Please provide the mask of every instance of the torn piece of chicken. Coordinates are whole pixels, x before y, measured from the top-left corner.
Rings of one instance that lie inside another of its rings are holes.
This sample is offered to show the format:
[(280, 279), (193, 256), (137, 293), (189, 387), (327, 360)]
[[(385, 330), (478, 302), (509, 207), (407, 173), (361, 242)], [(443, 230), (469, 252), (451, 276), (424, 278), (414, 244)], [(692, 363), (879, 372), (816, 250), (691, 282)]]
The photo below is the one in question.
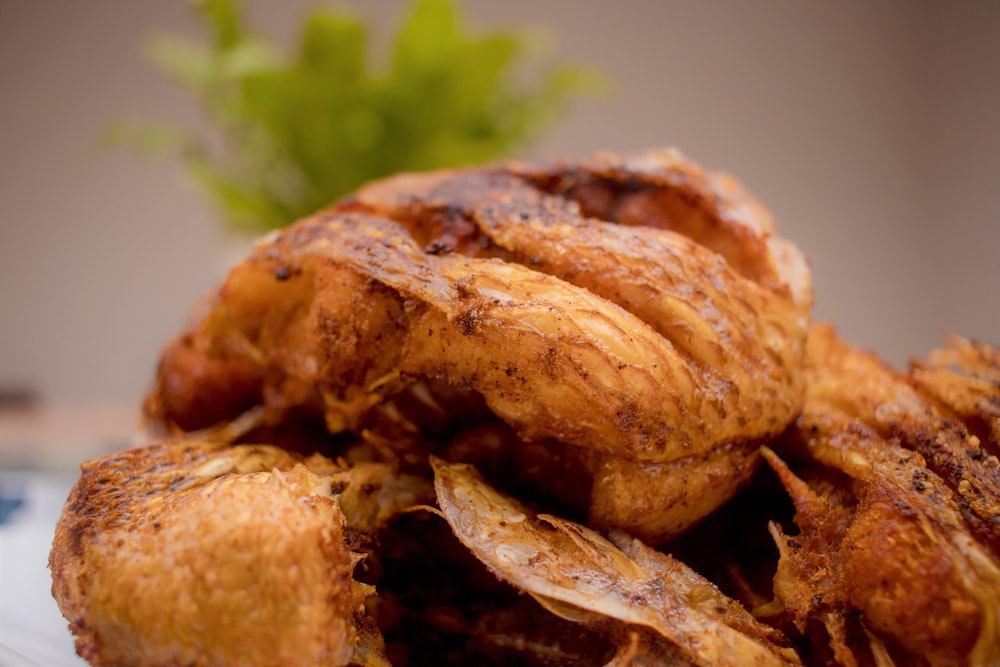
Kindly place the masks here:
[(797, 665), (801, 662), (779, 632), (759, 623), (736, 602), (724, 596), (716, 587), (686, 566), (620, 533), (613, 543), (584, 526), (549, 515), (534, 515), (527, 507), (491, 488), (472, 466), (465, 464), (451, 464), (432, 458), (439, 507), (458, 538), (498, 577), (529, 593), (551, 611), (571, 620), (607, 625), (621, 642), (619, 661), (610, 664), (628, 664), (639, 650), (653, 657), (674, 660), (701, 666)]
[[(1000, 563), (989, 547), (992, 531), (983, 529), (1000, 508), (1000, 496), (991, 493), (977, 494), (978, 504), (968, 502), (972, 484), (977, 491), (991, 488), (991, 468), (974, 438), (961, 437), (960, 428), (937, 412), (903, 377), (892, 372), (874, 358), (839, 341), (830, 327), (818, 327), (809, 337), (807, 365), (809, 388), (805, 408), (783, 445), (788, 456), (843, 473), (841, 486), (809, 486), (772, 452), (765, 454), (796, 504), (799, 535), (787, 537), (779, 527), (771, 526), (781, 554), (774, 583), (776, 602), (760, 612), (786, 612), (801, 632), (812, 619), (825, 624), (835, 659), (842, 665), (860, 664), (884, 654), (902, 655), (934, 665), (991, 665), (1000, 660)], [(931, 457), (944, 467), (950, 479), (935, 472)], [(859, 614), (861, 628), (850, 627)]]
[(733, 495), (756, 467), (758, 445), (781, 432), (799, 411), (804, 396), (800, 368), (811, 300), (808, 270), (794, 247), (776, 238), (768, 214), (731, 181), (706, 173), (669, 151), (622, 156), (611, 170), (607, 157), (573, 164), (576, 173), (620, 190), (621, 204), (600, 212), (605, 218), (584, 217), (568, 186), (546, 191), (541, 172), (519, 165), (395, 178), (367, 187), (332, 210), (300, 222), (259, 246), (253, 256), (230, 273), (207, 316), (165, 351), (145, 412), (151, 422), (197, 430), (261, 402), (272, 423), (304, 410), (323, 415), (331, 432), (352, 431), (380, 443), (394, 441), (382, 418), (396, 398), (413, 386), (442, 386), (482, 397), (489, 410), (526, 441), (552, 441), (583, 449), (592, 487), (591, 522), (624, 529), (656, 543), (682, 532)]
[(924, 361), (918, 360), (911, 362), (910, 376), (923, 395), (933, 400), (946, 414), (955, 416), (962, 421), (969, 430), (980, 439), (983, 450), (995, 456), (1000, 454), (1000, 350), (980, 342), (954, 335), (949, 337), (948, 346), (932, 351)]
[[(939, 408), (938, 398), (920, 387), (928, 384), (929, 375), (919, 370), (928, 366), (917, 364), (917, 378), (892, 370), (872, 354), (860, 351), (840, 341), (831, 326), (823, 325), (815, 328), (809, 335), (806, 369), (809, 402), (824, 409), (828, 405), (875, 431), (881, 439), (898, 441), (906, 448), (921, 454), (928, 468), (942, 478), (958, 497), (963, 517), (977, 538), (991, 547), (995, 554), (1000, 555), (1000, 463), (988, 443), (980, 441), (970, 426), (976, 427), (975, 413), (967, 424), (962, 421), (961, 414)], [(937, 392), (948, 391), (946, 385), (932, 384)], [(993, 385), (995, 400), (1000, 402), (1000, 388)], [(978, 413), (981, 422), (988, 414)]]
[(426, 500), (430, 485), (422, 480), (396, 477), (386, 465), (373, 464), (344, 469), (321, 456), (299, 457), (272, 446), (228, 445), (206, 441), (180, 441), (133, 449), (86, 462), (59, 521), (50, 557), (54, 596), (74, 633), (78, 653), (92, 665), (148, 667), (174, 665), (212, 666), (245, 665), (386, 665), (377, 631), (364, 617), (363, 602), (372, 590), (354, 580), (353, 573), (365, 550), (365, 535), (402, 509)]

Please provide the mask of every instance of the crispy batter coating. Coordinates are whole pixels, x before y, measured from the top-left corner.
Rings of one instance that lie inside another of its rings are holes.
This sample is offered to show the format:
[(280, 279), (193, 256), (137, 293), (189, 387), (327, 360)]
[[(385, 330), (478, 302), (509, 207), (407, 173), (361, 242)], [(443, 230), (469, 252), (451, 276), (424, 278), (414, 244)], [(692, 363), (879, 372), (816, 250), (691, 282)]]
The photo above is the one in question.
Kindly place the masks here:
[(979, 438), (983, 449), (994, 455), (1000, 454), (1000, 349), (953, 334), (949, 339), (948, 346), (931, 352), (925, 361), (917, 360), (912, 362), (910, 375), (921, 393), (935, 402), (946, 415), (952, 415), (961, 420), (969, 430)]
[[(995, 552), (1000, 553), (1000, 462), (996, 445), (979, 439), (970, 428), (988, 419), (988, 413), (967, 413), (968, 421), (963, 422), (961, 414), (937, 407), (935, 396), (921, 389), (920, 379), (891, 370), (874, 355), (862, 352), (840, 342), (831, 328), (824, 325), (811, 334), (807, 374), (810, 398), (815, 406), (822, 399), (874, 431), (882, 439), (899, 441), (903, 446), (922, 455), (928, 468), (942, 478), (958, 496), (963, 517), (978, 539), (990, 545)], [(993, 402), (1000, 400), (1000, 383), (992, 385)], [(946, 391), (946, 384), (936, 385), (936, 392)], [(987, 399), (983, 407), (990, 407)]]
[[(843, 473), (850, 496), (804, 482), (773, 452), (765, 454), (795, 502), (800, 535), (788, 536), (777, 526), (771, 526), (781, 554), (775, 582), (776, 603), (763, 613), (781, 610), (804, 632), (808, 621), (820, 620), (826, 627), (834, 653), (841, 664), (852, 665), (893, 650), (934, 665), (988, 665), (1000, 660), (1000, 561), (989, 545), (994, 534), (988, 529), (999, 511), (1000, 495), (970, 491), (990, 488), (995, 462), (982, 452), (975, 437), (958, 438), (960, 429), (913, 390), (907, 379), (885, 368), (877, 359), (840, 342), (830, 327), (819, 327), (811, 334), (808, 347), (809, 390), (806, 405), (784, 445), (792, 455)], [(868, 641), (849, 636), (857, 614)], [(951, 478), (937, 474), (932, 456)]]
[[(390, 657), (407, 664), (410, 639), (427, 655), (535, 664), (682, 665), (1000, 665), (1000, 350), (957, 337), (903, 374), (839, 340), (831, 327), (810, 328), (811, 284), (805, 261), (793, 245), (778, 237), (770, 214), (730, 177), (703, 170), (673, 151), (653, 151), (543, 164), (514, 162), (477, 169), (401, 175), (368, 185), (343, 201), (259, 242), (251, 256), (232, 271), (197, 321), (166, 348), (143, 410), (155, 444), (85, 463), (60, 520), (50, 557), (54, 595), (75, 634), (78, 653), (95, 666), (336, 665), (388, 666)], [(692, 566), (727, 571), (753, 614), (681, 561), (652, 548), (684, 533), (739, 492), (764, 458), (775, 475), (755, 477), (794, 508), (760, 507), (778, 552), (718, 554), (693, 531), (674, 543)], [(409, 509), (431, 502), (435, 490), (441, 514), (456, 536), (419, 530), (420, 523), (445, 524)], [(773, 573), (773, 600), (758, 584)], [(519, 598), (488, 572), (532, 596)], [(744, 577), (741, 565), (752, 560), (754, 577)]]
[(77, 652), (94, 666), (347, 665), (359, 644), (374, 655), (365, 664), (377, 665), (378, 642), (363, 619), (363, 601), (372, 591), (352, 578), (355, 566), (362, 557), (356, 534), (370, 529), (419, 497), (420, 485), (405, 479), (387, 478), (387, 466), (359, 466), (349, 473), (320, 456), (301, 459), (273, 446), (228, 446), (206, 441), (183, 441), (124, 451), (86, 463), (58, 524), (50, 559), (54, 595), (76, 636)]
[[(516, 164), (478, 170), (401, 176), (369, 186), (331, 210), (300, 222), (264, 244), (228, 277), (207, 317), (165, 351), (146, 412), (151, 423), (190, 429), (204, 428), (258, 402), (274, 423), (295, 410), (322, 413), (331, 432), (352, 431), (366, 438), (386, 440), (384, 408), (415, 385), (445, 386), (482, 397), (489, 410), (526, 441), (552, 441), (585, 449), (592, 488), (591, 521), (600, 526), (623, 527), (655, 543), (683, 531), (731, 496), (756, 468), (758, 444), (780, 433), (802, 407), (803, 387), (800, 368), (811, 300), (808, 271), (795, 248), (775, 237), (770, 216), (730, 179), (704, 172), (673, 152), (652, 152), (539, 168)], [(584, 216), (576, 188), (565, 183), (569, 173), (620, 192), (600, 218)], [(227, 394), (213, 378), (234, 370), (237, 380)], [(688, 471), (686, 485), (658, 481), (679, 471)]]

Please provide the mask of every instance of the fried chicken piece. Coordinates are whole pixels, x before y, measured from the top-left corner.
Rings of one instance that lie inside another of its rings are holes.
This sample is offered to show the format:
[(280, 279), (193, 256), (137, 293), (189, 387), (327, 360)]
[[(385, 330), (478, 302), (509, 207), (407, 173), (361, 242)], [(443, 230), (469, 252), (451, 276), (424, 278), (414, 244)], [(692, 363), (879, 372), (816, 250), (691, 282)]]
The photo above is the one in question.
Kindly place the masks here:
[[(656, 543), (683, 531), (732, 496), (757, 466), (757, 446), (781, 432), (800, 410), (804, 392), (800, 368), (811, 300), (808, 272), (798, 251), (775, 236), (770, 216), (731, 180), (704, 172), (672, 152), (650, 152), (545, 169), (513, 164), (478, 170), (402, 176), (371, 185), (331, 210), (298, 223), (267, 242), (229, 275), (206, 318), (166, 349), (145, 410), (150, 423), (190, 430), (206, 427), (255, 402), (263, 405), (271, 423), (303, 409), (324, 416), (330, 432), (352, 431), (369, 440), (392, 444), (403, 420), (393, 420), (387, 435), (385, 413), (399, 414), (395, 399), (416, 385), (441, 386), (480, 396), (492, 413), (526, 441), (549, 441), (583, 449), (591, 487), (590, 520), (596, 525), (623, 528)], [(566, 170), (629, 191), (599, 219), (584, 216), (564, 187), (542, 182), (545, 172), (562, 184)], [(213, 378), (235, 368), (239, 379), (227, 395)]]
[(925, 361), (917, 360), (911, 363), (910, 375), (919, 391), (925, 396), (931, 399), (947, 414), (956, 416), (981, 441), (982, 449), (996, 456), (1000, 453), (1000, 350), (959, 336), (951, 336), (947, 347), (932, 351)]
[[(776, 602), (760, 614), (780, 610), (789, 614), (801, 633), (812, 619), (824, 623), (837, 663), (852, 665), (884, 655), (895, 655), (906, 664), (989, 665), (1000, 659), (1000, 564), (988, 545), (992, 532), (981, 529), (996, 512), (1000, 496), (986, 494), (975, 508), (967, 501), (971, 478), (977, 489), (990, 488), (992, 465), (970, 466), (967, 462), (981, 463), (975, 438), (959, 439), (959, 429), (919, 395), (905, 379), (881, 365), (877, 359), (840, 342), (830, 327), (819, 327), (810, 334), (807, 362), (809, 385), (806, 405), (783, 447), (792, 455), (840, 472), (851, 484), (838, 490), (807, 485), (774, 453), (765, 454), (796, 504), (799, 536), (787, 536), (778, 526), (771, 526), (781, 554), (774, 585)], [(921, 450), (950, 463), (944, 466), (953, 479), (938, 475)], [(851, 636), (850, 625), (859, 614), (861, 638)]]
[(272, 446), (231, 446), (211, 441), (180, 441), (133, 449), (87, 462), (65, 508), (57, 528), (50, 559), (55, 597), (76, 638), (77, 652), (94, 666), (131, 665), (146, 667), (174, 665), (386, 665), (377, 631), (364, 619), (363, 604), (372, 589), (354, 580), (353, 573), (366, 548), (365, 536), (398, 511), (425, 498), (428, 487), (422, 480), (394, 476), (387, 465), (367, 464), (347, 470), (320, 456), (302, 458)]
[[(809, 399), (816, 405), (823, 401), (873, 430), (881, 439), (900, 442), (905, 448), (921, 453), (929, 470), (942, 478), (958, 496), (963, 518), (978, 539), (989, 545), (996, 555), (1000, 552), (1000, 462), (973, 433), (957, 414), (938, 408), (933, 397), (920, 389), (920, 381), (889, 368), (874, 355), (860, 351), (840, 341), (829, 325), (817, 327), (810, 335), (806, 370), (809, 386)], [(994, 385), (994, 395), (1000, 397), (1000, 390)]]
[[(628, 527), (632, 532), (654, 540), (679, 533), (733, 495), (748, 478), (757, 464), (756, 449), (746, 446), (794, 414), (801, 391), (799, 374), (782, 371), (796, 366), (802, 350), (795, 341), (809, 303), (808, 274), (793, 258), (795, 251), (773, 236), (773, 224), (765, 211), (731, 181), (701, 171), (673, 152), (651, 152), (619, 158), (606, 154), (571, 167), (575, 178), (629, 188), (617, 206), (589, 207), (612, 222), (582, 216), (576, 201), (542, 192), (511, 174), (518, 173), (539, 179), (540, 173), (518, 164), (491, 171), (405, 175), (367, 185), (339, 208), (390, 217), (402, 223), (424, 248), (516, 261), (584, 288), (640, 317), (696, 367), (694, 394), (711, 404), (716, 414), (705, 416), (719, 432), (715, 441), (730, 444), (703, 455), (696, 452), (665, 464), (644, 458), (596, 455), (586, 457), (593, 477), (591, 519), (596, 524)], [(659, 201), (675, 190), (684, 190), (688, 208)], [(584, 186), (563, 184), (545, 186), (565, 193)], [(772, 293), (788, 294), (789, 290), (801, 290), (791, 298), (799, 308)], [(705, 247), (675, 230), (681, 230), (711, 245)], [(641, 206), (634, 203), (642, 192), (650, 196)], [(685, 509), (666, 513), (659, 510), (665, 505)], [(567, 167), (550, 167), (552, 174), (564, 173)]]
[(800, 533), (793, 537), (787, 536), (777, 523), (771, 522), (768, 527), (780, 554), (773, 584), (775, 601), (758, 608), (756, 612), (761, 618), (770, 618), (779, 612), (788, 618), (800, 634), (807, 633), (809, 621), (818, 619), (826, 631), (834, 657), (841, 665), (857, 665), (855, 655), (868, 649), (852, 641), (847, 626), (848, 595), (844, 582), (844, 559), (841, 546), (854, 515), (856, 503), (829, 486), (814, 491), (806, 482), (795, 476), (784, 462), (768, 448), (763, 448), (764, 457), (777, 474), (796, 505), (795, 521)]
[(438, 505), (458, 538), (498, 577), (531, 594), (549, 610), (567, 619), (599, 627), (619, 640), (619, 656), (608, 664), (687, 664), (703, 666), (797, 665), (801, 662), (778, 631), (756, 622), (749, 613), (688, 567), (619, 532), (611, 542), (582, 525), (549, 515), (536, 515), (521, 503), (492, 489), (471, 466), (433, 459)]

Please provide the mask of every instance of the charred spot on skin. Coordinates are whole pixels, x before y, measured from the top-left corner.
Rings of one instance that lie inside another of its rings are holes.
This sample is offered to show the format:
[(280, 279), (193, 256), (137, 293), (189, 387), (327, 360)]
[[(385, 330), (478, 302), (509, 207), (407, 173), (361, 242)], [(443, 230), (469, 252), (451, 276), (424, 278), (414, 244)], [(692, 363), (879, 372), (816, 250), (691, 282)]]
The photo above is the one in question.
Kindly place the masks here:
[(474, 310), (470, 309), (463, 312), (457, 319), (460, 330), (463, 336), (471, 336), (475, 334), (478, 323), (478, 313)]
[(899, 499), (892, 499), (891, 504), (896, 511), (902, 516), (908, 518), (917, 518), (920, 514), (919, 510), (909, 503)]
[(70, 552), (78, 555), (83, 553), (83, 541), (87, 524), (79, 523), (74, 523), (70, 525), (68, 537)]
[(435, 212), (447, 221), (452, 223), (459, 222), (468, 222), (468, 217), (462, 206), (454, 204), (446, 204), (437, 208)]
[(633, 408), (630, 407), (616, 412), (615, 416), (616, 418), (616, 422), (622, 429), (630, 429), (636, 421), (636, 414)]
[(647, 190), (648, 188), (647, 184), (641, 180), (635, 175), (629, 175), (625, 180), (619, 183), (621, 190), (621, 195), (633, 194)]
[(183, 484), (188, 480), (184, 475), (176, 475), (168, 482), (167, 486), (168, 490), (173, 491), (177, 490)]
[(296, 267), (294, 267), (284, 264), (275, 268), (274, 273), (274, 277), (280, 282), (286, 281), (292, 277), (298, 275), (301, 271)]
[(548, 347), (544, 353), (544, 358), (543, 358), (546, 374), (549, 379), (553, 380), (557, 380), (557, 368), (559, 351), (554, 347)]
[(455, 251), (455, 248), (443, 241), (437, 240), (433, 241), (424, 248), (424, 253), (436, 256), (446, 255)]

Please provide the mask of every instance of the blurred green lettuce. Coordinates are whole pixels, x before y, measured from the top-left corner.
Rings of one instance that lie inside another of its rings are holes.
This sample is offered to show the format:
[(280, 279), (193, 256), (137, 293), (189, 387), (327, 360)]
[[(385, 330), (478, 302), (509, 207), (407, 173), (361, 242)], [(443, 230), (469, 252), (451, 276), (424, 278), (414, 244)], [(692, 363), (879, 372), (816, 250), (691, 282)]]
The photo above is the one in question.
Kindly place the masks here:
[(193, 5), (209, 36), (203, 44), (175, 36), (159, 36), (150, 42), (148, 55), (156, 65), (195, 96), (208, 116), (209, 126), (198, 131), (170, 125), (122, 120), (109, 129), (108, 140), (148, 154), (180, 157), (188, 174), (211, 197), (228, 226), (255, 232), (281, 227), (334, 201), (368, 180), (401, 171), (421, 170), (480, 163), (513, 154), (526, 147), (563, 115), (574, 97), (599, 91), (604, 83), (600, 74), (579, 66), (541, 63), (531, 34), (517, 29), (475, 34), (464, 22), (457, 0), (414, 0), (378, 68), (369, 63), (370, 32), (363, 18), (344, 10), (314, 9), (304, 17), (292, 54), (251, 29), (239, 0), (201, 0)]

